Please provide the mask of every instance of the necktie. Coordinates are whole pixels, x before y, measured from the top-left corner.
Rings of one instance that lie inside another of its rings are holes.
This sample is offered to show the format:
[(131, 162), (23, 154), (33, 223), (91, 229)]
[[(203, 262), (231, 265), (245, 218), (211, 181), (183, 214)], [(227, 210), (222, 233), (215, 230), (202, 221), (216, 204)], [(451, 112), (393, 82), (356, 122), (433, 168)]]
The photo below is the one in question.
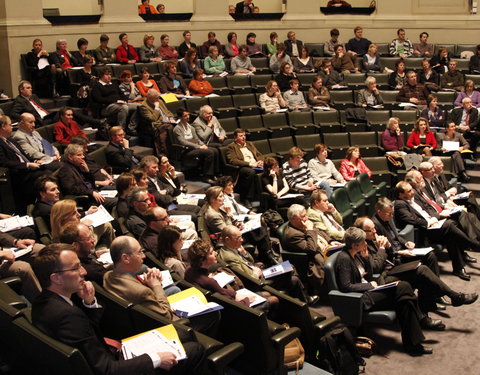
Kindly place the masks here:
[(32, 99), (29, 99), (29, 100), (34, 107), (37, 112), (38, 112), (42, 119), (49, 114), (49, 113), (50, 112), (45, 109), (38, 103)]
[(422, 191), (422, 195), (429, 204), (434, 207), (437, 212), (440, 213), (444, 210), (437, 204), (437, 203), (433, 201), (423, 192)]
[(31, 135), (33, 139), (38, 145), (40, 147), (40, 151), (44, 151), (43, 145), (41, 141), (38, 137), (34, 136), (36, 135), (32, 133), (32, 135)]
[(13, 144), (10, 140), (6, 139), (6, 142), (9, 147), (13, 150), (21, 162), (25, 162), (26, 163), (30, 162), (28, 158)]
[(329, 216), (331, 215), (324, 213), (326, 214), (324, 214), (327, 219), (331, 224), (337, 231), (343, 231), (344, 229), (331, 217)]
[(465, 121), (465, 125), (468, 126), (469, 126), (470, 118), (469, 120), (470, 115), (470, 111), (466, 111)]

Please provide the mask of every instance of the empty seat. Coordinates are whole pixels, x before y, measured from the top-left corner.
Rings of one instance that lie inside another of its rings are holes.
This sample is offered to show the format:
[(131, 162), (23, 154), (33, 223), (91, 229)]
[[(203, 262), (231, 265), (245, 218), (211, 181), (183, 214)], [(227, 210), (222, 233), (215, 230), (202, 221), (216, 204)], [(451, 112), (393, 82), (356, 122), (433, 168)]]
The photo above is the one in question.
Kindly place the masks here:
[(288, 124), (287, 117), (285, 113), (271, 113), (262, 115), (263, 123), (264, 127), (272, 130), (271, 137), (282, 137), (289, 136), (293, 134), (294, 128)]
[(231, 76), (227, 76), (227, 83), (228, 87), (232, 89), (235, 95), (236, 94), (249, 93), (253, 92), (253, 90), (250, 84), (250, 79), (248, 75), (233, 75)]
[(376, 132), (372, 131), (373, 132), (360, 132), (350, 133), (350, 144), (359, 148), (363, 157), (376, 156), (382, 155), (384, 151), (383, 147), (380, 147), (377, 142), (377, 136)]
[[(376, 43), (377, 47), (377, 49), (378, 53), (382, 56), (390, 56), (389, 49), (389, 44), (387, 43)], [(382, 60), (383, 62), (383, 59)]]
[(346, 150), (350, 147), (349, 138), (349, 133), (328, 133), (323, 135), (324, 142), (328, 148), (331, 152), (331, 158), (335, 159), (340, 158), (344, 158), (346, 154)]
[(259, 114), (254, 116), (244, 116), (238, 117), (238, 121), (239, 127), (245, 130), (249, 133), (249, 139), (251, 140), (264, 139), (269, 137), (270, 133), (269, 129), (265, 128), (263, 125), (262, 117)]
[(264, 140), (257, 140), (252, 142), (260, 153), (265, 157), (269, 157), (271, 156), (273, 157), (277, 156), (276, 154), (271, 151), (270, 144), (267, 139), (262, 139)]
[(266, 85), (268, 81), (272, 80), (272, 75), (270, 74), (257, 74), (250, 76), (250, 82), (253, 89), (257, 92), (262, 93), (266, 91)]
[(335, 189), (329, 199), (335, 207), (342, 217), (343, 222), (343, 226), (346, 228), (350, 227), (353, 223), (355, 218), (357, 217), (357, 213), (355, 213), (350, 204), (348, 194), (345, 188), (341, 187), (342, 188)]
[(388, 163), (386, 157), (382, 156), (376, 157), (368, 157), (362, 158), (367, 167), (371, 170), (372, 174), (371, 178), (374, 182), (374, 183), (378, 185), (382, 182), (386, 183), (386, 188), (389, 189), (393, 186), (393, 184), (396, 180), (396, 175), (389, 170)]
[(475, 54), (477, 49), (477, 45), (475, 44), (458, 44), (456, 45), (455, 54), (456, 56), (460, 57), (462, 52), (467, 51), (469, 51)]
[(370, 202), (367, 202), (361, 190), (359, 182), (355, 178), (354, 180), (348, 181), (345, 186), (351, 206), (358, 216), (363, 216), (369, 213)]
[(293, 111), (288, 113), (288, 118), (289, 124), (295, 128), (295, 135), (306, 134), (311, 134), (317, 132), (319, 132), (320, 128), (318, 125), (314, 124), (313, 120), (313, 116), (312, 112)]
[(228, 95), (231, 93), (231, 89), (227, 87), (227, 85), (225, 77), (216, 76), (214, 77), (206, 77), (205, 80), (209, 82), (212, 86), (214, 90), (214, 93), (220, 95)]
[(384, 102), (384, 104), (393, 104), (397, 103), (397, 100), (396, 99), (399, 92), (399, 90), (382, 90), (380, 93)]
[(223, 95), (225, 96), (212, 97), (208, 98), (209, 103), (216, 113), (217, 118), (235, 117), (238, 115), (238, 111), (234, 104), (230, 95)]
[(365, 87), (365, 74), (363, 73), (361, 73), (356, 74), (351, 74), (345, 75), (344, 81), (350, 88), (355, 89), (361, 88)]
[(257, 115), (262, 114), (263, 110), (257, 103), (255, 94), (251, 93), (245, 94), (238, 94), (232, 95), (233, 105), (239, 109), (242, 116)]
[(236, 128), (238, 128), (237, 118), (224, 118), (223, 119), (219, 119), (219, 121), (222, 126), (226, 132), (227, 136), (231, 136)]
[(288, 153), (289, 149), (295, 146), (294, 142), (292, 137), (281, 137), (279, 138), (273, 138), (268, 140), (270, 144), (270, 148), (273, 154), (274, 153), (278, 155), (279, 155), (283, 158), (285, 158)]
[(200, 107), (210, 104), (208, 102), (208, 98), (204, 97), (201, 98), (196, 98), (188, 99), (185, 101), (186, 109), (192, 114), (198, 114)]
[(337, 110), (343, 109), (348, 107), (352, 107), (354, 104), (353, 99), (353, 95), (352, 90), (331, 90), (330, 92), (331, 96), (331, 100), (334, 106)]
[(366, 113), (367, 122), (369, 126), (372, 131), (381, 131), (385, 130), (388, 123), (388, 121), (390, 117), (390, 111), (386, 110), (367, 110)]
[(309, 53), (310, 56), (315, 57), (320, 57), (324, 56), (324, 43), (304, 43), (305, 47), (308, 49)]
[(251, 58), (252, 65), (256, 68), (256, 74), (262, 74), (270, 72), (269, 63), (269, 61), (267, 57), (260, 57), (256, 58)]
[(306, 154), (304, 157), (304, 159), (308, 160), (314, 157), (314, 149), (315, 145), (321, 143), (321, 138), (320, 134), (310, 134), (298, 135), (298, 133), (295, 137), (295, 142), (297, 146), (298, 147), (302, 149)]
[(406, 59), (406, 69), (409, 70), (417, 70), (422, 68), (422, 62), (423, 58), (408, 57), (410, 58)]
[(319, 125), (321, 133), (330, 133), (339, 132), (343, 130), (344, 128), (340, 122), (339, 116), (339, 112), (335, 110), (333, 111), (317, 111), (313, 112), (313, 121), (315, 125)]
[(187, 102), (183, 100), (181, 101), (176, 101), (168, 103), (165, 104), (168, 110), (175, 116), (176, 116), (177, 110), (181, 108), (186, 109), (185, 102)]

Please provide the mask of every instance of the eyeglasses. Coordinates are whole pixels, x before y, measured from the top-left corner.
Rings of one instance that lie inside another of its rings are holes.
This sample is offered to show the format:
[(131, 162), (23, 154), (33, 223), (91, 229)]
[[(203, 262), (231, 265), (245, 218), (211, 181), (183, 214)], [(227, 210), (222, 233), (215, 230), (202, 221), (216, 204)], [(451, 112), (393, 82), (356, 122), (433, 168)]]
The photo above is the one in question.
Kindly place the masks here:
[(154, 219), (151, 221), (155, 221), (159, 222), (164, 221), (170, 218), (168, 217), (170, 216), (167, 216), (163, 218)]
[(74, 272), (78, 271), (82, 268), (84, 267), (80, 264), (78, 266), (68, 269), (63, 270), (59, 270), (52, 272), (55, 273), (62, 273), (70, 271), (74, 271)]
[(139, 249), (138, 251), (134, 251), (127, 255), (143, 255), (141, 254), (145, 252), (145, 249), (143, 248)]
[(139, 202), (145, 203), (150, 201), (150, 198), (146, 198), (146, 199), (138, 201)]

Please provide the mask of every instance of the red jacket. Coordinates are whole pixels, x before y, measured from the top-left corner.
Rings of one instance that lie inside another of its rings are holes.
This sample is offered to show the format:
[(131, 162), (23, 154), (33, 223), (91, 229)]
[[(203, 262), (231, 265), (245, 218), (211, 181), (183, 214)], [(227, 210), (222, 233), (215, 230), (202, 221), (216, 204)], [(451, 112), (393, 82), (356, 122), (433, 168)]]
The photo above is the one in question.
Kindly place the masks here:
[[(144, 4), (140, 4), (139, 6), (138, 4), (138, 13), (141, 14), (146, 14), (146, 6)], [(148, 5), (151, 14), (158, 14), (157, 10), (152, 5)]]
[[(127, 51), (123, 45), (118, 46), (116, 52), (116, 57), (118, 61), (124, 63), (128, 63), (128, 55)], [(128, 48), (131, 55), (136, 62), (139, 61), (139, 57), (135, 49), (132, 45), (128, 45)]]
[(69, 126), (65, 125), (62, 121), (58, 121), (54, 126), (53, 131), (55, 137), (55, 141), (61, 144), (66, 145), (70, 144), (72, 137), (79, 135), (87, 139), (89, 139), (82, 130), (78, 124), (78, 123), (72, 120)]
[[(347, 182), (355, 179), (355, 170), (354, 166), (350, 163), (348, 159), (343, 159), (341, 163), (339, 171)], [(356, 165), (357, 171), (358, 169), (358, 174), (365, 173), (367, 173), (369, 177), (373, 176), (371, 171), (365, 164), (361, 159), (357, 159)]]
[[(418, 132), (412, 131), (407, 141), (407, 146), (411, 148), (414, 148), (420, 144), (420, 137)], [(437, 144), (435, 136), (433, 132), (431, 131), (430, 131), (426, 133), (426, 144), (434, 149), (437, 147)]]

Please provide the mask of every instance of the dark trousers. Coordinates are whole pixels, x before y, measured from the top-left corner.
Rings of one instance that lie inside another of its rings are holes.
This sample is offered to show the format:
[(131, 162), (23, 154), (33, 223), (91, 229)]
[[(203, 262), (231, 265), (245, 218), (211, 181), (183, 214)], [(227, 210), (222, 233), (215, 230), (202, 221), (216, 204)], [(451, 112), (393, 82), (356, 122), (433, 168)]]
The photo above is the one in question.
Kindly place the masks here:
[(240, 198), (243, 202), (243, 200), (252, 200), (255, 196), (255, 174), (256, 174), (255, 170), (249, 167), (241, 167), (239, 171), (239, 175), (237, 183), (235, 188), (236, 192), (240, 194)]
[(214, 176), (217, 171), (219, 170), (218, 165), (219, 157), (218, 150), (214, 148), (210, 148), (206, 149), (202, 149), (198, 148), (187, 152), (187, 157), (198, 157), (201, 161), (202, 168), (204, 176)]

